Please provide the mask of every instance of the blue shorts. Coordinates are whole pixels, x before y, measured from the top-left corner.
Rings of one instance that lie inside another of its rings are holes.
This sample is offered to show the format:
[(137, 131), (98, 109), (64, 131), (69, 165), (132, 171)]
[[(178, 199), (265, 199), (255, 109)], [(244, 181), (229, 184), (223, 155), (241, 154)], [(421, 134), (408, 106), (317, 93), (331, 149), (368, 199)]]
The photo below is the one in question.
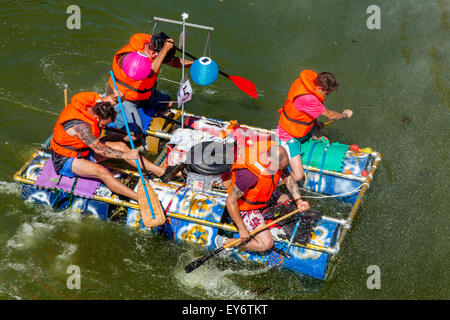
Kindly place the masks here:
[[(128, 124), (130, 131), (136, 134), (143, 134), (146, 128), (144, 128), (140, 115), (137, 108), (142, 108), (145, 113), (150, 113), (158, 111), (167, 109), (168, 105), (172, 101), (169, 95), (164, 94), (157, 90), (155, 90), (152, 94), (148, 100), (138, 101), (130, 101), (126, 100), (122, 101), (122, 105), (124, 109), (124, 111)], [(125, 124), (119, 104), (116, 104), (114, 107), (117, 113), (116, 120), (108, 126), (114, 127), (118, 129), (125, 129)]]
[[(73, 160), (77, 158), (67, 158), (63, 166), (60, 170), (58, 174), (71, 178), (77, 176), (72, 170)], [(92, 150), (89, 155), (86, 157), (88, 161), (94, 162), (94, 153)]]

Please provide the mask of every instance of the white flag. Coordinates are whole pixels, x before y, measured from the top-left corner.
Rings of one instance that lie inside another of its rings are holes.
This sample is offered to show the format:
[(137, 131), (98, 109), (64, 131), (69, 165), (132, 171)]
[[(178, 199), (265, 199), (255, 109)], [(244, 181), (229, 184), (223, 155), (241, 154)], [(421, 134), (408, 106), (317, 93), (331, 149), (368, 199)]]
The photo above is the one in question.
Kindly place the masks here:
[(177, 93), (178, 107), (183, 104), (190, 100), (191, 100), (193, 91), (191, 86), (189, 80), (187, 80), (181, 84), (179, 89)]

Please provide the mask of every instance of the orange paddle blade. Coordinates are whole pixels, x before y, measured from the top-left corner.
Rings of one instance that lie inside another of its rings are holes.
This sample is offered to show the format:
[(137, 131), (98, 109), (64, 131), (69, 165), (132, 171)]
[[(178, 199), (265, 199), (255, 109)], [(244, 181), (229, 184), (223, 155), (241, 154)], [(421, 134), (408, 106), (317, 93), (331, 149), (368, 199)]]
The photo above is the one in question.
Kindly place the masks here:
[(250, 81), (246, 79), (239, 76), (229, 76), (229, 79), (238, 87), (244, 92), (250, 96), (256, 99), (257, 99), (257, 93), (255, 85)]
[(142, 183), (139, 183), (138, 190), (138, 201), (140, 209), (142, 220), (145, 226), (149, 228), (161, 225), (165, 223), (166, 219), (165, 215), (160, 202), (157, 195), (149, 183), (146, 181), (145, 185), (146, 185), (149, 196), (153, 210), (154, 216), (155, 218), (153, 219), (151, 214), (150, 207), (147, 201), (144, 188)]

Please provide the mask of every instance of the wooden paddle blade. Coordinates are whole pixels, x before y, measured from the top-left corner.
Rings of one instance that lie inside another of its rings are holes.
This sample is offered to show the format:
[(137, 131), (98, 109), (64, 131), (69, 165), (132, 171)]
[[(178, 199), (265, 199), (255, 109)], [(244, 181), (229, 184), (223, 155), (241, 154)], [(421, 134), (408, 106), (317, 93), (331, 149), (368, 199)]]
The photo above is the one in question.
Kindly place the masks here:
[(147, 201), (144, 188), (142, 183), (139, 183), (138, 190), (138, 201), (140, 209), (142, 219), (145, 226), (149, 228), (161, 225), (165, 223), (166, 219), (165, 215), (160, 202), (157, 195), (149, 183), (146, 181), (146, 185), (147, 189), (150, 199), (153, 210), (154, 216), (155, 218), (153, 219), (151, 214), (150, 207)]
[(255, 85), (250, 81), (246, 79), (239, 76), (229, 76), (229, 79), (238, 87), (244, 92), (250, 96), (256, 99), (257, 99), (257, 93)]

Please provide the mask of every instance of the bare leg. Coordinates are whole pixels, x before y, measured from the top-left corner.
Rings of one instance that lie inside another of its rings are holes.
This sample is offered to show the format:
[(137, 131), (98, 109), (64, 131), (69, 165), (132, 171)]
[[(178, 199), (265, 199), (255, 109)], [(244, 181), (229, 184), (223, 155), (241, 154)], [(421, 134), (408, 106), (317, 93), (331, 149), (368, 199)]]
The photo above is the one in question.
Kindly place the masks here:
[[(154, 164), (150, 161), (144, 157), (142, 157), (144, 164), (145, 165), (142, 164), (141, 159), (139, 159), (139, 163), (142, 169), (142, 167), (144, 167), (149, 171), (158, 176), (162, 176), (164, 173), (164, 169)], [(113, 142), (109, 141), (105, 144), (112, 148), (124, 152), (126, 152), (130, 150), (126, 144), (122, 142)], [(136, 162), (135, 160), (125, 160), (126, 162), (134, 167), (137, 167)]]
[(74, 159), (72, 166), (72, 171), (76, 174), (82, 177), (95, 178), (99, 179), (105, 183), (112, 192), (123, 195), (127, 197), (137, 201), (137, 193), (132, 190), (118, 180), (114, 178), (110, 171), (100, 164), (89, 161), (85, 159), (80, 159), (76, 158), (78, 159)]
[(298, 155), (290, 159), (289, 160), (289, 165), (291, 169), (291, 176), (293, 177), (294, 181), (298, 182), (302, 180), (304, 176), (304, 170), (302, 164), (302, 160), (300, 155)]

